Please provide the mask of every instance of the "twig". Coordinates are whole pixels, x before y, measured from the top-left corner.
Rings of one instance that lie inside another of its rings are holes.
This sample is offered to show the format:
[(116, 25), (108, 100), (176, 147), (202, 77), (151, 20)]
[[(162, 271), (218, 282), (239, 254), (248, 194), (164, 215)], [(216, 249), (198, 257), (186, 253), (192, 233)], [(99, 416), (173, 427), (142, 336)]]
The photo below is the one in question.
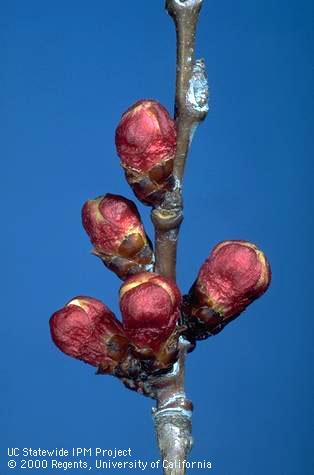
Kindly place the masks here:
[(208, 88), (204, 60), (194, 60), (195, 34), (199, 12), (202, 4), (202, 0), (167, 0), (166, 9), (175, 22), (177, 38), (177, 53), (175, 114), (177, 133), (177, 147), (174, 166), (175, 187), (173, 191), (167, 193), (161, 205), (152, 211), (152, 218), (155, 228), (155, 240), (156, 268), (157, 272), (175, 279), (176, 275), (176, 260), (178, 236), (180, 225), (183, 219), (182, 184), (185, 165), (189, 149), (196, 127), (206, 116), (208, 109)]
[[(166, 0), (166, 9), (175, 22), (177, 41), (177, 58), (176, 81), (175, 114), (177, 133), (177, 147), (174, 166), (174, 176), (176, 184), (174, 190), (166, 194), (164, 201), (152, 211), (152, 219), (155, 230), (155, 238), (156, 272), (174, 279), (176, 278), (176, 259), (179, 230), (183, 217), (182, 184), (185, 165), (192, 138), (197, 125), (205, 118), (208, 110), (208, 88), (204, 61), (194, 59), (195, 34), (199, 14), (203, 0)], [(153, 414), (159, 447), (162, 455), (164, 471), (164, 475), (185, 475), (185, 469), (184, 462), (192, 446), (192, 440), (191, 431), (192, 403), (186, 399), (184, 388), (184, 370), (186, 353), (189, 344), (180, 336), (179, 345), (179, 358), (171, 373), (157, 379), (154, 385), (154, 390), (157, 401), (157, 408), (153, 410)]]
[(186, 397), (184, 387), (184, 379), (185, 359), (187, 348), (189, 343), (180, 336), (179, 347), (179, 357), (173, 368), (172, 372), (156, 381), (155, 387), (157, 400), (157, 408), (153, 410), (153, 415), (158, 443), (162, 458), (164, 471), (164, 475), (185, 475), (185, 470), (184, 462), (192, 447), (193, 441), (191, 433), (192, 431), (192, 415), (193, 405)]

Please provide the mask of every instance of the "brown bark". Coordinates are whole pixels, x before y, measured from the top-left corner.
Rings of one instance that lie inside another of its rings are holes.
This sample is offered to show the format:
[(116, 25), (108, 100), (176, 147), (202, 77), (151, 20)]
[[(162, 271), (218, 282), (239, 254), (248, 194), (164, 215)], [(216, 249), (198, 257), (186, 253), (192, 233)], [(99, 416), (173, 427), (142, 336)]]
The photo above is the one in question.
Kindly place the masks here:
[[(174, 172), (176, 185), (173, 191), (167, 193), (163, 202), (152, 211), (152, 219), (155, 230), (155, 248), (156, 260), (155, 269), (157, 273), (176, 279), (176, 259), (179, 230), (183, 217), (182, 184), (185, 165), (193, 134), (197, 126), (206, 116), (208, 109), (207, 101), (208, 93), (205, 65), (202, 60), (195, 61), (194, 54), (195, 36), (199, 13), (203, 0), (166, 0), (166, 9), (174, 21), (176, 29), (177, 50), (175, 116), (177, 131), (177, 147), (174, 168)], [(186, 471), (183, 462), (187, 457), (192, 445), (191, 431), (192, 403), (186, 399), (184, 387), (184, 370), (186, 353), (189, 346), (187, 341), (180, 337), (179, 344), (179, 357), (171, 372), (156, 379), (152, 386), (158, 406), (153, 411), (153, 415), (160, 452), (165, 465), (164, 470), (164, 475), (184, 475)]]

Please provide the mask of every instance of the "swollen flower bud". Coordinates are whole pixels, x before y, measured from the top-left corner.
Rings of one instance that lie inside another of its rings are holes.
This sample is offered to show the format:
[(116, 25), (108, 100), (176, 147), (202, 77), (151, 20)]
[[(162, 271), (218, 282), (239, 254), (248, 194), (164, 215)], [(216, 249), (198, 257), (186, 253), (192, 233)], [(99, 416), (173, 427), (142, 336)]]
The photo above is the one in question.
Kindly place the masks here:
[[(203, 325), (210, 334), (216, 334), (228, 323), (236, 317), (251, 303), (265, 292), (269, 285), (271, 277), (271, 270), (265, 255), (253, 244), (246, 241), (233, 240), (221, 242), (217, 245), (202, 266), (197, 279), (190, 291), (185, 307), (190, 316), (190, 323), (196, 325), (196, 321)], [(202, 337), (202, 330), (198, 327), (198, 337)]]
[(93, 366), (100, 367), (103, 372), (109, 373), (113, 372), (114, 368), (124, 360), (127, 354), (128, 346), (128, 340), (121, 324), (115, 317), (113, 313), (100, 301), (89, 297), (78, 296), (70, 301), (66, 306), (54, 313), (50, 319), (50, 327), (52, 339), (58, 348), (63, 352), (68, 355), (81, 360)]
[(96, 199), (87, 201), (82, 208), (82, 223), (94, 247), (93, 253), (101, 258), (106, 266), (117, 274), (120, 278), (124, 279), (129, 275), (144, 270), (148, 270), (152, 267), (154, 258), (149, 239), (146, 235), (137, 208), (133, 202), (119, 195), (107, 194)]
[(176, 132), (175, 123), (166, 110), (160, 103), (154, 100), (139, 100), (124, 113), (116, 130), (116, 144), (117, 152), (121, 160), (121, 164), (125, 171), (126, 178), (138, 199), (147, 204), (159, 204), (167, 190), (172, 190), (174, 183), (172, 174), (174, 158), (176, 150)]
[(138, 349), (144, 355), (153, 355), (157, 357), (168, 359), (160, 354), (170, 351), (166, 341), (173, 335), (180, 312), (181, 295), (179, 290), (174, 282), (168, 278), (163, 277), (155, 273), (151, 273), (143, 272), (130, 277), (122, 286), (120, 290), (120, 306), (125, 330), (130, 340)]

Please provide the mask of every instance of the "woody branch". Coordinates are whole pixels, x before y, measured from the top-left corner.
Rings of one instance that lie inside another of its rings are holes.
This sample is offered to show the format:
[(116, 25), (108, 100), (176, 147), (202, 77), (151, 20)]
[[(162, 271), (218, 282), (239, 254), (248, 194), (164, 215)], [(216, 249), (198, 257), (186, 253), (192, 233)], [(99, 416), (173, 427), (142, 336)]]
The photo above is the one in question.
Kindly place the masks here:
[[(199, 14), (202, 4), (202, 0), (166, 0), (166, 10), (175, 22), (177, 45), (176, 76), (175, 114), (177, 134), (177, 146), (174, 167), (175, 188), (167, 193), (162, 203), (152, 211), (152, 219), (155, 230), (155, 238), (156, 272), (175, 279), (176, 275), (176, 259), (179, 231), (183, 216), (182, 185), (185, 165), (194, 132), (197, 126), (206, 116), (208, 109), (208, 89), (204, 61), (195, 59), (194, 55), (196, 30)], [(192, 446), (191, 428), (192, 403), (186, 399), (184, 387), (184, 376), (185, 358), (189, 343), (181, 336), (179, 342), (179, 357), (171, 373), (159, 379), (154, 383), (157, 402), (157, 407), (153, 412), (158, 442), (163, 460), (168, 462), (164, 465), (175, 468), (164, 468), (164, 475), (185, 475), (185, 468), (183, 462), (186, 458)]]

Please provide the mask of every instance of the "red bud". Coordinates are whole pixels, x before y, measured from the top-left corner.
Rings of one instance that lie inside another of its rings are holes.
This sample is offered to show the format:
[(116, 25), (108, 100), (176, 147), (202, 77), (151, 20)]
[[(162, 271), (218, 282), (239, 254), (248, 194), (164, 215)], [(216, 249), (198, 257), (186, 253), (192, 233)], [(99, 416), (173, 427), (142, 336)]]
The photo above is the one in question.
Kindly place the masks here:
[(58, 348), (63, 352), (68, 355), (81, 360), (94, 366), (101, 366), (104, 372), (111, 372), (118, 363), (121, 363), (126, 355), (128, 347), (128, 340), (121, 324), (115, 317), (113, 313), (100, 301), (89, 297), (78, 296), (70, 301), (66, 306), (54, 313), (50, 319), (50, 327), (52, 339)]
[(265, 292), (269, 285), (271, 277), (270, 267), (264, 254), (253, 244), (248, 241), (223, 241), (216, 246), (202, 266), (197, 279), (191, 290), (188, 299), (191, 305), (188, 311), (207, 327), (210, 332), (215, 333), (231, 320), (237, 316), (251, 303)]
[(116, 130), (116, 143), (117, 151), (126, 174), (127, 179), (137, 197), (146, 204), (158, 204), (167, 190), (172, 189), (174, 181), (172, 176), (173, 164), (176, 148), (176, 132), (175, 123), (166, 110), (159, 102), (152, 100), (139, 100), (124, 113)]
[(82, 219), (83, 225), (93, 245), (95, 246), (94, 253), (100, 257), (108, 267), (119, 275), (123, 280), (129, 274), (145, 270), (151, 266), (153, 262), (153, 254), (147, 237), (144, 230), (137, 208), (133, 202), (119, 195), (107, 194), (96, 199), (87, 201), (84, 205), (82, 211)]
[(171, 280), (154, 273), (149, 273), (143, 272), (130, 277), (122, 286), (120, 290), (120, 305), (125, 331), (132, 342), (140, 349), (147, 349), (157, 353), (166, 342), (174, 330), (180, 313), (179, 309), (181, 302), (181, 294), (175, 283)]

